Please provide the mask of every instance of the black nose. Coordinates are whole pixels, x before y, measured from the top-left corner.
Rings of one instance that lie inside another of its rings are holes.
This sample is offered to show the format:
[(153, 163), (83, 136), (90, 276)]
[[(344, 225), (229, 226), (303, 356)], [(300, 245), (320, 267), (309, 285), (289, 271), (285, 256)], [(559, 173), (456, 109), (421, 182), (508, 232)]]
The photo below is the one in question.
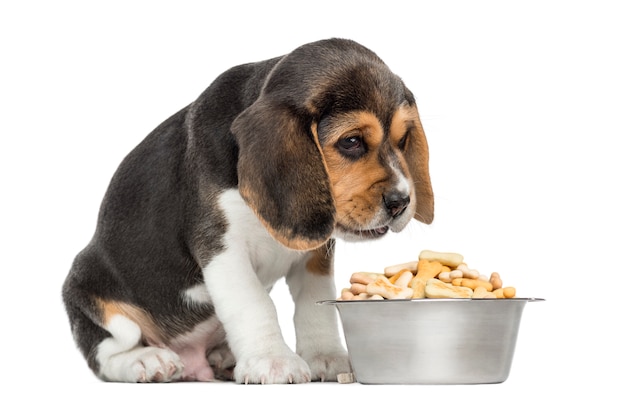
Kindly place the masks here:
[(395, 218), (402, 214), (407, 207), (410, 201), (410, 197), (408, 195), (401, 193), (397, 191), (394, 191), (386, 195), (383, 195), (383, 200), (388, 213), (391, 217)]

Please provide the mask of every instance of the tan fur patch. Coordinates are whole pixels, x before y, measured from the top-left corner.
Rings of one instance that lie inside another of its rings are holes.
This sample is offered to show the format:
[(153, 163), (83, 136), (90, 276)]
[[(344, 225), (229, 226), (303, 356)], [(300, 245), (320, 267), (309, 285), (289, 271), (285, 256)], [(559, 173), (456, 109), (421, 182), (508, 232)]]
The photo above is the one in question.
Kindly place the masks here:
[(420, 120), (418, 111), (416, 105), (410, 106), (406, 105), (399, 108), (392, 119), (391, 128), (391, 132), (392, 140), (397, 143), (408, 128), (414, 129), (406, 144), (405, 154), (402, 158), (401, 166), (405, 172), (408, 167), (409, 174), (413, 181), (416, 193), (417, 204), (414, 218), (424, 223), (430, 224), (434, 217), (434, 198), (430, 179), (429, 168), (429, 152), (426, 137)]
[(121, 315), (136, 323), (140, 327), (144, 339), (152, 344), (157, 344), (162, 342), (165, 340), (161, 333), (150, 316), (146, 312), (135, 306), (126, 303), (115, 301), (109, 301), (98, 299), (97, 302), (101, 309), (104, 326), (106, 327), (114, 315)]
[(417, 107), (405, 105), (399, 108), (393, 115), (390, 128), (390, 133), (392, 141), (396, 144), (402, 139), (408, 128), (414, 126), (416, 129), (419, 124), (421, 128)]
[(406, 105), (400, 107), (393, 115), (390, 127), (390, 139), (393, 145), (392, 145), (398, 152), (399, 165), (404, 175), (412, 179), (415, 177), (413, 175), (414, 171), (409, 166), (405, 156), (400, 149), (399, 146), (402, 139), (406, 139), (405, 146), (405, 151), (410, 145), (409, 141), (416, 137), (406, 136), (409, 130), (414, 130), (414, 134), (419, 132), (416, 131), (419, 120), (416, 108)]
[(318, 275), (331, 275), (333, 272), (332, 265), (333, 267), (332, 261), (333, 247), (327, 246), (334, 244), (330, 242), (320, 247), (313, 251), (311, 257), (308, 261), (306, 265), (306, 269), (311, 273)]

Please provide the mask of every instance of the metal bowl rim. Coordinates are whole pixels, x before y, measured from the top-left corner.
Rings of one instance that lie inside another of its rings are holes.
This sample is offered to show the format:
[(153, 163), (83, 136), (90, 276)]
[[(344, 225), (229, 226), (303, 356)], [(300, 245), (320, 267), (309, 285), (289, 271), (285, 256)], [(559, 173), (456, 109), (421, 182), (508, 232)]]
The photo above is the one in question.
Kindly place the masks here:
[(516, 301), (537, 302), (546, 301), (542, 298), (527, 297), (529, 298), (510, 298), (506, 299), (498, 298), (440, 298), (432, 299), (434, 298), (414, 299), (398, 299), (376, 300), (324, 300), (315, 302), (318, 305), (334, 305), (338, 304), (361, 305), (364, 303), (377, 304), (389, 302), (418, 302), (422, 303), (451, 302), (487, 302), (491, 301), (506, 302)]

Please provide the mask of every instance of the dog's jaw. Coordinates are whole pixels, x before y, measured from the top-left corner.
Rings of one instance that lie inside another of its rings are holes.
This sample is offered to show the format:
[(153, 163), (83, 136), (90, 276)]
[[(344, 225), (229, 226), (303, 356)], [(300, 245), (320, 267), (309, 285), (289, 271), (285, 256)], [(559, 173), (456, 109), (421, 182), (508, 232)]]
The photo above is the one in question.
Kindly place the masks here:
[(333, 237), (349, 242), (378, 239), (386, 235), (389, 231), (396, 232), (402, 231), (408, 224), (412, 218), (415, 206), (410, 204), (400, 216), (395, 218), (384, 215), (377, 217), (368, 225), (360, 227), (353, 227), (347, 226), (339, 222), (336, 225), (333, 233)]
[(377, 239), (382, 237), (386, 235), (390, 228), (386, 225), (379, 227), (371, 229), (351, 229), (347, 227), (340, 224), (337, 224), (334, 231), (333, 236), (335, 238), (350, 242), (365, 240)]
[[(378, 239), (383, 237), (390, 231), (395, 232), (399, 232), (404, 229), (411, 219), (410, 215), (409, 217), (402, 217), (402, 219), (395, 219), (388, 223), (383, 223), (378, 226), (355, 229), (350, 228), (339, 223), (336, 225), (333, 233), (333, 237), (348, 242), (353, 242)], [(407, 210), (404, 212), (410, 214)]]
[(413, 217), (416, 207), (417, 202), (415, 190), (411, 188), (414, 186), (398, 169), (394, 169), (397, 182), (395, 189), (402, 195), (408, 195), (409, 202), (404, 210), (394, 216), (390, 215), (388, 209), (385, 208), (384, 200), (381, 200), (379, 208), (370, 220), (364, 225), (359, 225), (355, 219), (349, 216), (343, 217), (344, 223), (340, 217), (334, 228), (333, 237), (349, 242), (354, 242), (368, 240), (379, 239), (386, 235), (389, 231), (396, 232), (402, 231), (408, 224)]

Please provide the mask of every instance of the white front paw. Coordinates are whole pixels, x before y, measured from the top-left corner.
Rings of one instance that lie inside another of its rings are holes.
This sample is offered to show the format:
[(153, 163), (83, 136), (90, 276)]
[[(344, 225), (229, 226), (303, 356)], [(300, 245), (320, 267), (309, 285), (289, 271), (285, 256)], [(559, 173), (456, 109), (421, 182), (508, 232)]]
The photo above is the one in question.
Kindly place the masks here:
[(285, 353), (278, 355), (264, 355), (245, 357), (238, 360), (234, 370), (235, 382), (243, 384), (275, 384), (298, 383), (305, 383), (311, 381), (311, 375), (309, 367), (305, 361), (294, 353)]
[(327, 353), (320, 353), (309, 355), (303, 353), (303, 357), (309, 365), (311, 372), (312, 381), (337, 381), (337, 375), (341, 373), (351, 373), (351, 368), (349, 358), (347, 352), (344, 350), (339, 350)]

